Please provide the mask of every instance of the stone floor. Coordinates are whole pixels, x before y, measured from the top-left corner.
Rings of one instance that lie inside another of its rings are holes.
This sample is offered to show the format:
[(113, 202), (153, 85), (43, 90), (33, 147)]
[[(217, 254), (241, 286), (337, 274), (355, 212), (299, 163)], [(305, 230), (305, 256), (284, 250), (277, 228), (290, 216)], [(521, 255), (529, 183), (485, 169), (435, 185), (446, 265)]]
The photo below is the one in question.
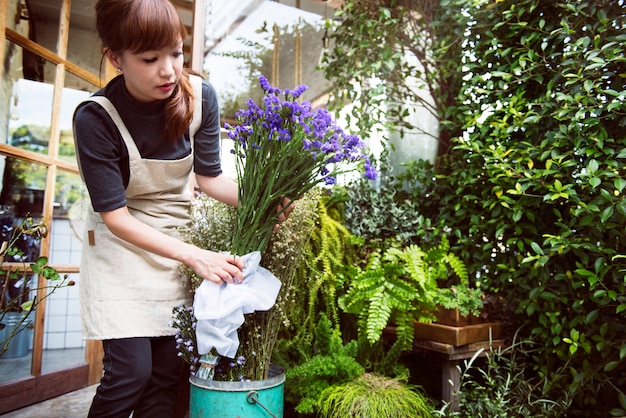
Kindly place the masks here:
[(0, 415), (0, 418), (85, 418), (96, 390), (97, 385), (94, 385), (33, 405), (6, 414)]

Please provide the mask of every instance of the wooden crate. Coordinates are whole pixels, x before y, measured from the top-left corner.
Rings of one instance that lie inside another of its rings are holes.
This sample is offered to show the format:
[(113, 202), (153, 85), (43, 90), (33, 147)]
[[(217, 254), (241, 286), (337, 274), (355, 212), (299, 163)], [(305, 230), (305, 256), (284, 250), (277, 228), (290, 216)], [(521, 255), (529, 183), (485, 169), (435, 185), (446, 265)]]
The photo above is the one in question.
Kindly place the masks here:
[(440, 307), (436, 313), (435, 311), (436, 320), (435, 322), (443, 325), (456, 326), (462, 326), (480, 323), (485, 321), (480, 318), (473, 315), (464, 316), (460, 313), (459, 309), (447, 309)]
[(416, 340), (425, 340), (438, 342), (455, 346), (461, 346), (476, 342), (487, 341), (499, 338), (501, 333), (501, 324), (498, 322), (490, 322), (458, 326), (443, 325), (438, 323), (424, 323), (416, 322), (414, 327)]

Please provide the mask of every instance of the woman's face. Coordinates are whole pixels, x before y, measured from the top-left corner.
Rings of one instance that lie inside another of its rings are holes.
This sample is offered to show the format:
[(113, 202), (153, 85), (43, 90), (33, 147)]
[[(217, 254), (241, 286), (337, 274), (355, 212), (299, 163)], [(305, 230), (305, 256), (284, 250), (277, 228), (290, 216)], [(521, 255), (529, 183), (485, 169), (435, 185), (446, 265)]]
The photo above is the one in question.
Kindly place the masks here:
[(109, 59), (113, 65), (124, 73), (125, 83), (126, 88), (132, 97), (139, 102), (152, 102), (169, 98), (177, 84), (181, 75), (184, 62), (182, 39), (178, 44), (152, 51), (147, 51), (139, 53), (133, 53), (129, 51), (125, 51), (120, 54), (109, 53)]

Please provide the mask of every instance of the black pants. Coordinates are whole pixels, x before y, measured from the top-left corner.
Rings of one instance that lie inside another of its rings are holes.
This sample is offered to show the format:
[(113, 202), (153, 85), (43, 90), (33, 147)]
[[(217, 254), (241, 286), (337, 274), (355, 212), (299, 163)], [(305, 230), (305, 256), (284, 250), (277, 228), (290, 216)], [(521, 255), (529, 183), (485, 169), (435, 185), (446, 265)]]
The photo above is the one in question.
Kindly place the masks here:
[(93, 418), (115, 417), (126, 418), (133, 412), (133, 418), (173, 418), (179, 378), (182, 365), (182, 361), (178, 354), (174, 337), (160, 337), (158, 338), (135, 338), (103, 340), (104, 355), (103, 359), (104, 373), (93, 400), (88, 417)]

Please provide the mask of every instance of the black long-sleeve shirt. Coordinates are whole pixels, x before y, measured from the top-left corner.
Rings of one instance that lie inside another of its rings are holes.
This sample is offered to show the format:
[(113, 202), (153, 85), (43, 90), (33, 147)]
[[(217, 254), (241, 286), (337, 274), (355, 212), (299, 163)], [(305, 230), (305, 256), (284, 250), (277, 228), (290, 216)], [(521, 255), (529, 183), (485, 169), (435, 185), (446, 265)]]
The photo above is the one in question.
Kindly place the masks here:
[[(86, 184), (95, 212), (115, 210), (127, 204), (125, 189), (128, 183), (130, 173), (128, 152), (120, 133), (106, 111), (96, 102), (87, 102), (78, 106), (74, 115), (74, 132), (76, 148), (81, 168), (81, 173)], [(191, 152), (189, 132), (175, 142), (164, 136), (166, 100), (149, 103), (136, 102), (125, 89), (123, 75), (119, 75), (94, 95), (106, 96), (116, 108), (137, 146), (142, 158), (172, 160), (183, 158)], [(206, 176), (216, 176), (221, 174), (219, 109), (216, 94), (210, 83), (203, 81), (203, 89), (202, 122), (194, 140), (194, 173)]]

